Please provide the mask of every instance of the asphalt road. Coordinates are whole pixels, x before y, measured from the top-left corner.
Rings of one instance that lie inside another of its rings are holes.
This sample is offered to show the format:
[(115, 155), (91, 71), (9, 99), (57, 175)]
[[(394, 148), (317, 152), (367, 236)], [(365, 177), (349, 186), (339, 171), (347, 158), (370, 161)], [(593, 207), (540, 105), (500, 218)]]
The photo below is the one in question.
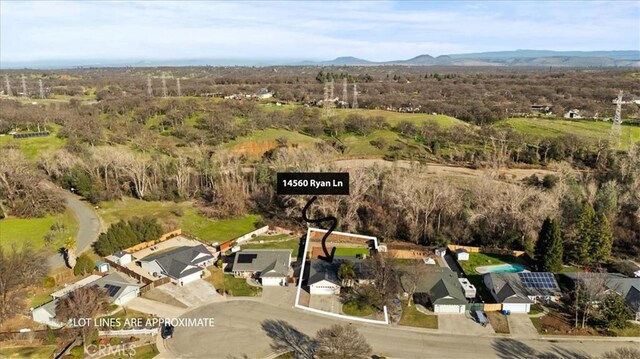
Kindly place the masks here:
[[(92, 242), (95, 241), (100, 233), (100, 219), (90, 205), (82, 201), (76, 196), (66, 191), (62, 192), (65, 198), (67, 208), (73, 212), (75, 217), (78, 222), (79, 228), (76, 238), (77, 242), (77, 248), (76, 253), (78, 254), (87, 249), (88, 249)], [(61, 267), (65, 265), (62, 255), (56, 253), (51, 255), (48, 260), (49, 268), (53, 269)]]
[[(194, 309), (183, 316), (190, 318), (215, 318), (215, 327), (176, 327), (173, 338), (166, 341), (167, 350), (162, 357), (191, 358), (245, 358), (257, 359), (269, 357), (274, 351), (270, 345), (276, 342), (286, 343), (295, 347), (305, 347), (318, 330), (343, 321), (315, 315), (297, 309), (277, 307), (256, 301), (230, 301), (221, 303), (216, 303)], [(353, 323), (373, 348), (374, 354), (394, 358), (510, 358), (528, 359), (547, 358), (589, 358), (620, 346), (635, 346), (639, 343), (625, 342), (599, 339), (593, 340), (574, 340), (511, 339), (492, 336), (438, 334), (421, 332), (416, 329), (359, 323)]]

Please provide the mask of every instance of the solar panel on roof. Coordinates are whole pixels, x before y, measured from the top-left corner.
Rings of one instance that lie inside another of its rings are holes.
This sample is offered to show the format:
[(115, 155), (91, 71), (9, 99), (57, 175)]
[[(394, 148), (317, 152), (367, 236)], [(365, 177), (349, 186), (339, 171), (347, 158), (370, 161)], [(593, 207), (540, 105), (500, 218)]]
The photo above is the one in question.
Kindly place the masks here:
[(255, 258), (257, 258), (257, 254), (238, 254), (238, 263), (252, 263)]
[(557, 284), (554, 277), (551, 273), (541, 272), (522, 272), (518, 274), (523, 283), (528, 287), (533, 288), (548, 289), (557, 288)]
[(107, 284), (104, 286), (107, 291), (109, 296), (111, 297), (115, 296), (115, 295), (121, 288), (120, 286), (110, 285), (112, 284)]

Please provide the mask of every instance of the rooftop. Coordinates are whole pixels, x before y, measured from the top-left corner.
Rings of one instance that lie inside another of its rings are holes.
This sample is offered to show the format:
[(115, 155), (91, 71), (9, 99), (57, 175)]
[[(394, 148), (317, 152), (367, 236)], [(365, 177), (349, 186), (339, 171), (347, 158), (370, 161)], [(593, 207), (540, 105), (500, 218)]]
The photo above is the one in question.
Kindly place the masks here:
[(237, 272), (260, 272), (262, 277), (277, 276), (284, 276), (288, 275), (292, 249), (284, 250), (273, 250), (265, 249), (261, 250), (257, 249), (255, 250), (244, 250), (236, 253), (233, 264), (232, 271)]
[(202, 269), (194, 266), (213, 258), (213, 256), (204, 245), (201, 244), (196, 246), (184, 246), (169, 250), (165, 252), (151, 255), (144, 258), (140, 261), (147, 262), (156, 261), (169, 277), (178, 278), (201, 271)]

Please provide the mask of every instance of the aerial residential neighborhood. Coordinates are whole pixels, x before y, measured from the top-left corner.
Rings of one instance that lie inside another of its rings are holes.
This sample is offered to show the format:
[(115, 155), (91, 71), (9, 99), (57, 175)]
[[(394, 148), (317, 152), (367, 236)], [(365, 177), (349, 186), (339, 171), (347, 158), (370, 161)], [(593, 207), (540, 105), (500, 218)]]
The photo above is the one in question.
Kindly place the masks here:
[(385, 0), (140, 1), (0, 0), (0, 359), (462, 359), (640, 359), (640, 1)]

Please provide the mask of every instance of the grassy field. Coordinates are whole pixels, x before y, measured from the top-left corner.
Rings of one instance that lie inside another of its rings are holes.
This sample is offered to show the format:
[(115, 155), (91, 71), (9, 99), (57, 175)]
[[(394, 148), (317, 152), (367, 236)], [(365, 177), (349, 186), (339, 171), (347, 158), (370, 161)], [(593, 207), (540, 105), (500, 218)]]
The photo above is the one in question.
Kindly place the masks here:
[[(286, 234), (280, 234), (282, 235), (268, 236), (259, 236), (253, 239), (245, 244), (241, 244), (243, 249), (292, 249), (293, 253), (297, 253), (299, 247), (300, 239)], [(264, 243), (259, 243), (262, 241)]]
[(415, 305), (408, 307), (406, 302), (402, 302), (402, 311), (403, 309), (402, 317), (398, 324), (400, 325), (433, 329), (438, 329), (438, 317), (435, 315), (427, 315), (421, 312), (416, 309)]
[(358, 305), (357, 301), (353, 300), (349, 300), (343, 305), (342, 310), (346, 315), (361, 317), (369, 316), (375, 313), (375, 308), (369, 306), (361, 307)]
[[(344, 153), (346, 156), (361, 157), (381, 157), (389, 152), (388, 147), (393, 144), (398, 140), (399, 136), (398, 134), (390, 130), (376, 130), (366, 136), (359, 136), (352, 134), (346, 134), (341, 137), (341, 141), (347, 147)], [(383, 139), (386, 145), (381, 149), (374, 146), (369, 142), (376, 140)]]
[(211, 266), (207, 268), (211, 273), (211, 275), (204, 279), (213, 284), (216, 290), (222, 290), (226, 291), (228, 295), (235, 296), (259, 296), (263, 292), (261, 288), (248, 285), (245, 278), (236, 278), (229, 274), (224, 274), (222, 270), (214, 266)]
[(383, 110), (363, 109), (336, 109), (336, 114), (339, 116), (344, 118), (350, 114), (358, 114), (367, 117), (383, 116), (390, 125), (394, 126), (403, 121), (408, 121), (416, 124), (420, 124), (431, 121), (437, 123), (442, 127), (446, 128), (458, 124), (469, 126), (465, 122), (449, 116), (442, 115), (403, 113)]
[[(45, 243), (44, 236), (50, 231), (54, 234), (53, 240), (49, 246), (50, 251), (54, 251), (61, 247), (65, 239), (69, 236), (75, 236), (78, 230), (78, 225), (74, 216), (70, 211), (65, 211), (64, 213), (56, 215), (51, 215), (41, 218), (29, 218), (25, 219), (19, 218), (0, 219), (0, 227), (3, 234), (0, 238), (0, 245), (6, 248), (14, 244), (19, 245), (27, 243), (35, 249), (45, 248)], [(63, 228), (52, 232), (52, 228), (56, 223)]]
[(335, 256), (355, 257), (355, 256), (359, 254), (362, 255), (369, 255), (369, 251), (370, 252), (368, 248), (346, 248), (338, 247), (340, 248), (336, 248)]
[(622, 329), (616, 329), (612, 330), (612, 333), (616, 335), (614, 336), (627, 337), (640, 337), (640, 325), (632, 323), (626, 328)]
[(53, 132), (50, 136), (43, 137), (16, 139), (9, 135), (0, 136), (0, 148), (9, 145), (17, 144), (20, 149), (28, 160), (33, 161), (37, 160), (39, 154), (45, 151), (57, 150), (63, 147), (66, 141), (67, 140), (56, 137)]
[[(543, 138), (550, 138), (559, 137), (569, 133), (587, 140), (597, 141), (599, 139), (608, 140), (611, 126), (611, 122), (593, 121), (594, 120), (574, 121), (547, 119), (521, 118), (513, 118), (499, 122), (496, 126), (501, 127), (510, 127), (519, 132), (525, 134)], [(640, 127), (634, 126), (622, 126), (621, 146), (624, 148), (628, 147), (630, 143), (634, 143), (640, 141)]]
[(229, 142), (225, 143), (224, 147), (231, 149), (237, 153), (242, 154), (250, 158), (255, 159), (260, 157), (267, 151), (277, 147), (277, 139), (286, 137), (288, 146), (297, 145), (302, 147), (306, 146), (310, 146), (321, 140), (296, 132), (290, 131), (283, 129), (270, 129), (256, 131), (247, 136), (244, 136)]
[(123, 200), (103, 202), (98, 212), (107, 224), (111, 224), (123, 219), (140, 216), (150, 216), (157, 219), (162, 224), (180, 228), (204, 240), (221, 242), (236, 238), (255, 229), (254, 224), (261, 218), (257, 215), (248, 215), (238, 218), (223, 220), (216, 220), (205, 217), (196, 210), (191, 202), (184, 202), (180, 203), (156, 201), (145, 201), (129, 198)]
[(27, 347), (5, 347), (4, 345), (0, 347), (0, 357), (5, 358), (20, 358), (43, 359), (48, 359), (53, 357), (53, 354), (56, 348), (57, 347), (53, 345), (49, 346)]
[(48, 293), (44, 293), (42, 294), (38, 294), (33, 297), (30, 302), (30, 307), (35, 308), (52, 300), (52, 296)]

